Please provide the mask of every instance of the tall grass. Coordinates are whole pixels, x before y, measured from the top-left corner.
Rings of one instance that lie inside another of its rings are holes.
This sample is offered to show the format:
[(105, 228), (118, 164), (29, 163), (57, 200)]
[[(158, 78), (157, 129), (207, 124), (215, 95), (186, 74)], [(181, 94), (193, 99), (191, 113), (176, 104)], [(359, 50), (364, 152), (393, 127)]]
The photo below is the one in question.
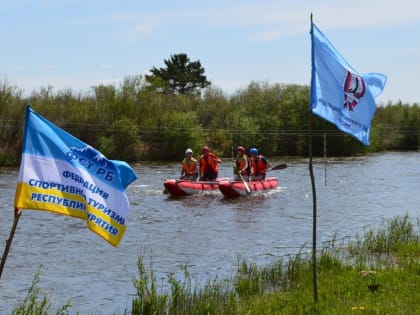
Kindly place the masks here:
[[(41, 275), (40, 267), (36, 273), (33, 280), (31, 286), (27, 290), (27, 294), (23, 300), (16, 306), (11, 315), (48, 315), (51, 307), (50, 299), (48, 294), (41, 294), (41, 290), (38, 286), (40, 279), (40, 273)], [(71, 306), (70, 300), (64, 305), (56, 310), (56, 315), (69, 315), (68, 311)]]
[(356, 241), (350, 244), (350, 250), (354, 252), (354, 254), (360, 253), (373, 254), (382, 253), (390, 253), (397, 250), (400, 245), (415, 241), (419, 242), (419, 235), (415, 233), (415, 227), (407, 215), (395, 218), (389, 222), (388, 226), (375, 232), (371, 230), (367, 231), (362, 237), (358, 236)]
[[(417, 301), (420, 301), (420, 252), (418, 222), (416, 228), (407, 215), (390, 221), (388, 226), (375, 232), (368, 230), (363, 237), (357, 236), (355, 241), (351, 241), (345, 246), (324, 248), (320, 251), (317, 269), (319, 294), (319, 300), (315, 303), (313, 298), (312, 269), (311, 261), (299, 253), (291, 258), (285, 263), (281, 260), (261, 267), (252, 262), (240, 261), (235, 275), (224, 282), (211, 281), (202, 289), (193, 286), (188, 272), (184, 266), (184, 281), (176, 280), (173, 274), (169, 275), (168, 282), (170, 289), (151, 299), (145, 299), (144, 294), (136, 296), (133, 301), (132, 314), (261, 314), (353, 314), (362, 312), (366, 314), (420, 314)], [(132, 281), (154, 289), (152, 291), (156, 294), (156, 280), (152, 277), (153, 271), (146, 272), (141, 257), (138, 262), (141, 271), (139, 279)], [(150, 301), (154, 301), (153, 306), (149, 305)]]

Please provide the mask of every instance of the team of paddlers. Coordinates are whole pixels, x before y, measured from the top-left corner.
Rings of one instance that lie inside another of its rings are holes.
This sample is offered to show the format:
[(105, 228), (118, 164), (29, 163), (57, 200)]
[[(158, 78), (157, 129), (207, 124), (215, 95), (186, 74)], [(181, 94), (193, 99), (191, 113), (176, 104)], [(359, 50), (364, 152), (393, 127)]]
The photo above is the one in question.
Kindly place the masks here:
[[(198, 160), (193, 157), (193, 152), (189, 147), (185, 152), (185, 157), (182, 162), (182, 169), (180, 179), (191, 180), (210, 181), (214, 181), (218, 178), (219, 164), (223, 162), (217, 155), (211, 152), (207, 146), (201, 148), (201, 154)], [(243, 180), (247, 181), (264, 180), (270, 164), (266, 158), (259, 153), (258, 149), (252, 148), (246, 153), (245, 147), (239, 146), (237, 148), (237, 154), (233, 161), (233, 168), (234, 180), (238, 181)]]

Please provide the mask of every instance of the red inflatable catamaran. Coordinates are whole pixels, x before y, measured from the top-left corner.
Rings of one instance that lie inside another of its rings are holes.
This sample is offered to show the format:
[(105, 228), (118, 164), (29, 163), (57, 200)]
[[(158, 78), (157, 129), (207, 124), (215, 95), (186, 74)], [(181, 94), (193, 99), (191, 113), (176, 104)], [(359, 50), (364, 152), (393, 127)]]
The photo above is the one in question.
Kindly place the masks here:
[[(223, 195), (230, 198), (244, 196), (248, 196), (255, 192), (265, 192), (276, 188), (279, 184), (277, 178), (273, 177), (269, 177), (264, 180), (247, 181), (246, 182), (242, 176), (240, 181), (232, 181), (228, 180), (220, 182), (218, 186)], [(287, 164), (279, 164), (269, 169), (268, 171), (277, 170), (281, 170), (287, 168)]]
[(278, 182), (277, 178), (273, 177), (269, 177), (264, 180), (252, 181), (247, 182), (241, 181), (221, 181), (218, 186), (219, 190), (221, 191), (223, 195), (230, 198), (243, 196), (247, 196), (255, 192), (265, 192), (273, 189), (278, 187)]
[(224, 181), (229, 179), (225, 178), (221, 178), (214, 181), (198, 181), (184, 180), (168, 179), (164, 181), (164, 186), (167, 192), (174, 196), (185, 196), (194, 195), (199, 193), (216, 191), (218, 190), (219, 182)]
[[(164, 185), (167, 192), (174, 196), (187, 196), (205, 192), (213, 192), (219, 190), (225, 197), (233, 197), (248, 196), (255, 192), (264, 192), (277, 188), (279, 183), (276, 177), (269, 177), (264, 180), (250, 181), (240, 180), (242, 181), (234, 181), (228, 178), (219, 178), (215, 181), (197, 181), (185, 180), (169, 179), (165, 180)], [(279, 170), (287, 168), (287, 164), (281, 164), (269, 169), (272, 170)]]

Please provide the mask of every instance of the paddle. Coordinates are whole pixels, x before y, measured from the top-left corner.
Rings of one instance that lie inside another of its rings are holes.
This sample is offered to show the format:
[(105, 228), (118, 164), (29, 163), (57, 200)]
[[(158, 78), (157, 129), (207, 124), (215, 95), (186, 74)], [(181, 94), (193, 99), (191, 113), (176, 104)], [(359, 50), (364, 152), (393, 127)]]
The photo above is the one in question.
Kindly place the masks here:
[[(248, 184), (245, 180), (240, 171), (241, 170), (238, 170), (238, 174), (245, 187), (245, 189), (247, 193), (247, 194), (251, 194), (251, 190)], [(233, 166), (235, 169), (236, 165), (235, 162), (233, 162)]]
[(242, 175), (241, 172), (238, 172), (239, 176), (245, 187), (247, 194), (251, 194), (251, 190), (248, 184)]
[(272, 167), (266, 171), (279, 170), (287, 168), (287, 165), (285, 164), (280, 164), (278, 165), (277, 165), (273, 167)]

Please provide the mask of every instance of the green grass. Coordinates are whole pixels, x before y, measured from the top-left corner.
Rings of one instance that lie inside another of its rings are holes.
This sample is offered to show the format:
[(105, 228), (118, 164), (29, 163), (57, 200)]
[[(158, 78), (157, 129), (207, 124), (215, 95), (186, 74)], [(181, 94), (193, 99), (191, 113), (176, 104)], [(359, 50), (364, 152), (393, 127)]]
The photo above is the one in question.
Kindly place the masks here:
[[(268, 314), (420, 314), (420, 254), (419, 219), (414, 225), (407, 215), (390, 221), (388, 226), (375, 232), (370, 230), (344, 246), (323, 248), (317, 255), (317, 291), (318, 301), (314, 301), (312, 262), (298, 253), (286, 262), (280, 261), (262, 267), (245, 261), (239, 261), (237, 271), (233, 277), (224, 281), (209, 281), (205, 286), (200, 288), (192, 285), (192, 280), (186, 267), (182, 267), (183, 280), (178, 280), (174, 274), (169, 274), (167, 280), (168, 290), (163, 290), (163, 283), (158, 287), (152, 266), (146, 267), (141, 256), (138, 260), (138, 278), (132, 280), (136, 292), (132, 302), (132, 314), (175, 314), (233, 314), (237, 315)], [(47, 314), (48, 296), (41, 297), (34, 284), (31, 288), (32, 297), (21, 303), (39, 307), (42, 311), (34, 314)], [(56, 313), (67, 314), (69, 303)], [(36, 294), (40, 296), (40, 300), (35, 299)], [(23, 312), (17, 312), (13, 314), (26, 314)], [(24, 309), (20, 305), (15, 309)]]
[[(31, 285), (27, 290), (27, 294), (23, 300), (16, 306), (11, 315), (48, 315), (51, 307), (50, 300), (48, 294), (41, 294), (40, 288), (38, 286), (40, 279), (40, 268), (35, 275)], [(56, 315), (69, 315), (68, 311), (71, 306), (70, 300), (63, 306), (56, 310)]]

